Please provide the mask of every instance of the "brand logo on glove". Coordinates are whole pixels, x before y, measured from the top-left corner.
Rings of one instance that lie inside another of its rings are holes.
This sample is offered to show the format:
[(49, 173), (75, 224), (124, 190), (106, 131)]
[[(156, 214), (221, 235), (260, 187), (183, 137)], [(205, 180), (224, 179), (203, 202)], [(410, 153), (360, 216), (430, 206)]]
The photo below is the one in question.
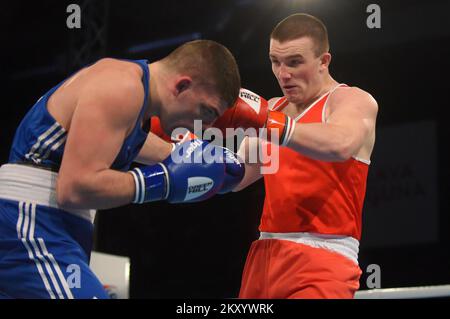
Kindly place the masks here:
[(228, 163), (234, 163), (238, 165), (241, 165), (240, 161), (239, 161), (235, 155), (231, 153), (228, 149), (225, 148), (224, 154), (225, 152), (226, 157), (225, 161)]
[(212, 185), (212, 182), (208, 182), (210, 183), (201, 184), (201, 185), (190, 186), (188, 190), (188, 193), (195, 193), (204, 192), (210, 189)]
[(258, 103), (260, 102), (260, 97), (256, 95), (252, 94), (248, 91), (241, 90), (240, 93), (240, 97), (244, 99), (248, 99)]
[(187, 193), (186, 191), (185, 201), (191, 200), (199, 197), (211, 190), (214, 185), (214, 184), (213, 180), (207, 177), (189, 177), (187, 183), (188, 181)]
[(261, 100), (260, 96), (257, 95), (252, 92), (245, 89), (241, 89), (239, 95), (241, 100), (246, 104), (258, 114), (259, 114), (261, 106)]
[[(249, 128), (244, 131), (241, 129), (227, 128), (227, 135), (226, 141), (221, 129), (210, 127), (203, 132), (202, 120), (194, 120), (194, 134), (197, 139), (176, 147), (171, 154), (172, 162), (177, 163), (220, 163), (224, 161), (227, 163), (233, 163), (244, 165), (241, 163), (262, 163), (260, 170), (261, 174), (273, 174), (277, 172), (279, 167), (279, 148), (277, 144), (266, 142), (267, 138), (267, 128), (260, 128), (259, 136), (254, 128)], [(237, 139), (238, 146), (240, 145), (244, 136), (242, 132), (253, 142), (247, 153), (238, 155), (228, 150), (238, 149), (235, 144)], [(186, 134), (186, 128), (177, 128), (172, 133), (172, 137), (182, 133)], [(278, 140), (279, 129), (271, 129), (271, 139)], [(219, 147), (224, 147), (223, 142), (226, 142), (226, 152), (221, 152), (213, 151)], [(202, 139), (211, 141), (205, 148), (201, 147), (203, 143)], [(252, 108), (257, 106), (255, 102), (251, 100)], [(198, 151), (198, 156), (194, 153)], [(238, 138), (229, 138), (234, 136)], [(193, 152), (195, 156), (191, 156)]]
[(185, 153), (185, 157), (188, 158), (190, 158), (192, 152), (196, 150), (195, 149), (203, 144), (204, 143), (200, 140), (193, 140), (189, 146)]

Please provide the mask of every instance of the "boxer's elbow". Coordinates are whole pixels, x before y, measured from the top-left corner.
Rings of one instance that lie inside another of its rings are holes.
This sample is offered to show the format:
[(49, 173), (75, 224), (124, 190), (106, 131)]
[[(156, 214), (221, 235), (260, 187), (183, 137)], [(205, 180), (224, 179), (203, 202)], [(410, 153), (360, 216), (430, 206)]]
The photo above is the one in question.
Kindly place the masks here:
[(63, 178), (59, 178), (57, 183), (56, 192), (56, 199), (57, 203), (61, 208), (74, 209), (83, 208), (86, 201), (84, 197), (88, 192), (85, 185), (78, 179)]
[(330, 146), (329, 150), (330, 158), (337, 162), (342, 162), (347, 160), (352, 157), (355, 151), (355, 145), (354, 141), (350, 138), (344, 137), (341, 138), (336, 140)]
[(334, 126), (331, 137), (328, 140), (328, 146), (330, 153), (334, 159), (334, 161), (341, 162), (345, 161), (349, 159), (356, 154), (362, 146), (365, 140), (366, 132), (364, 129), (358, 129), (349, 128), (338, 126)]

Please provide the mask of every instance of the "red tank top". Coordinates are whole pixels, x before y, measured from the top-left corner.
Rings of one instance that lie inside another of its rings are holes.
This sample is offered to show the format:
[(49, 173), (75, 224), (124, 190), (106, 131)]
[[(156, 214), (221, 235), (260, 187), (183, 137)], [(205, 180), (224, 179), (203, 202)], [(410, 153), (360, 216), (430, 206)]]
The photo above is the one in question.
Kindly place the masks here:
[[(265, 189), (266, 193), (262, 217), (259, 229), (262, 232), (284, 233), (289, 232), (307, 232), (350, 236), (359, 240), (361, 236), (362, 211), (366, 188), (366, 183), (369, 164), (353, 157), (343, 162), (328, 162), (312, 159), (285, 147), (279, 147), (279, 170), (274, 174), (264, 175)], [(323, 122), (327, 100), (331, 91), (320, 98), (308, 108), (296, 119), (298, 123), (312, 123)], [(289, 103), (282, 97), (275, 105), (273, 109), (280, 111)]]

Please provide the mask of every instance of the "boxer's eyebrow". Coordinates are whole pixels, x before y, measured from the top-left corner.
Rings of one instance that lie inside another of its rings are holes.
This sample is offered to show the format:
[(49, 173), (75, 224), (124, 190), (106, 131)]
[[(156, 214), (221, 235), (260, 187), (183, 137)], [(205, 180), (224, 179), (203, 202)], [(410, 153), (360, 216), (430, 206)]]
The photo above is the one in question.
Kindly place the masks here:
[[(285, 56), (287, 57), (282, 57), (282, 59), (287, 59), (298, 58), (302, 58), (304, 57), (300, 54), (292, 54), (294, 55)], [(269, 55), (270, 59), (277, 59), (279, 58), (274, 55), (271, 54)]]

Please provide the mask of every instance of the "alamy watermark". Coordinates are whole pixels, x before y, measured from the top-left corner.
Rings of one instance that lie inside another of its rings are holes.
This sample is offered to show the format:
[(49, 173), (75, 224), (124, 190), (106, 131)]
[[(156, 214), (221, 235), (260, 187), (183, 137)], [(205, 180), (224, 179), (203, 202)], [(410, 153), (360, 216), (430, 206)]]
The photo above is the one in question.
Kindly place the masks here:
[(67, 18), (66, 20), (66, 24), (67, 28), (72, 29), (77, 28), (75, 29), (80, 29), (81, 27), (81, 9), (79, 5), (77, 4), (69, 4), (66, 9), (66, 13), (70, 13)]
[(379, 5), (377, 4), (371, 4), (367, 6), (366, 11), (366, 12), (371, 14), (366, 18), (366, 24), (369, 29), (380, 29), (381, 27), (381, 9)]
[(66, 273), (68, 273), (67, 279), (66, 280), (69, 288), (81, 288), (81, 269), (79, 265), (75, 264), (69, 264), (66, 269)]
[(372, 289), (377, 289), (381, 288), (381, 267), (377, 264), (371, 264), (367, 266), (366, 271), (366, 272), (370, 274), (367, 278), (366, 280), (366, 284), (367, 288)]
[[(278, 130), (274, 129), (270, 132), (270, 140), (275, 142), (268, 142), (268, 134), (267, 129), (263, 128), (257, 130), (254, 128), (242, 129), (226, 128), (224, 137), (222, 130), (212, 127), (202, 131), (202, 120), (194, 120), (194, 133), (196, 139), (188, 143), (179, 143), (171, 154), (171, 158), (174, 163), (201, 163), (236, 162), (236, 157), (241, 163), (252, 164), (260, 164), (260, 174), (272, 174), (277, 172), (279, 168), (279, 159)], [(173, 140), (177, 140), (181, 136), (185, 136), (187, 131), (185, 128), (177, 128), (172, 132), (171, 136)], [(236, 150), (240, 149), (236, 155), (227, 150)], [(223, 153), (220, 148), (227, 148)], [(248, 138), (247, 142), (243, 142), (244, 138)], [(210, 141), (205, 145), (204, 140)]]

